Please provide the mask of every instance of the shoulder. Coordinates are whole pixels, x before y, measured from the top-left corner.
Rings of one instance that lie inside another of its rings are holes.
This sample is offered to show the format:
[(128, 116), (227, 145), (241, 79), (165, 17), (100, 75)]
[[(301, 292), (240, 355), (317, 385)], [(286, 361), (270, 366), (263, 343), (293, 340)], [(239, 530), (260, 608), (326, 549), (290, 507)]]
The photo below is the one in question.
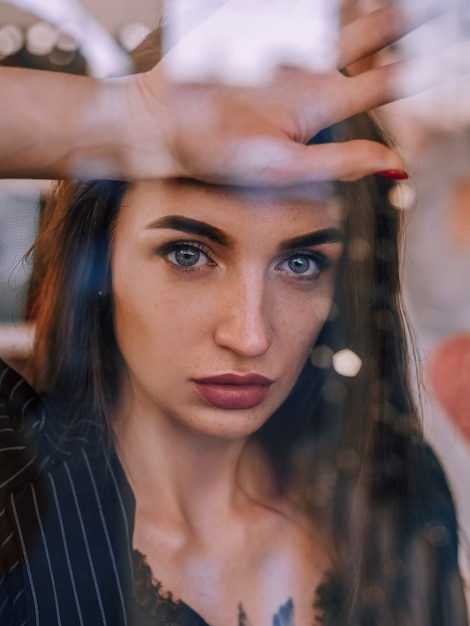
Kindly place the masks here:
[(448, 559), (453, 560), (457, 559), (458, 538), (456, 512), (452, 493), (442, 466), (433, 449), (425, 440), (420, 433), (407, 433), (386, 424), (382, 430), (382, 437), (373, 468), (372, 485), (372, 505), (379, 515), (393, 518), (395, 527), (400, 534), (401, 539), (416, 545), (420, 543), (438, 554), (446, 554)]
[(20, 375), (2, 361), (0, 361), (0, 498), (4, 499), (6, 494), (20, 487), (26, 481), (30, 480), (36, 471), (38, 454), (37, 442), (43, 429), (44, 420), (40, 407), (38, 395)]
[(12, 418), (16, 418), (24, 412), (29, 404), (38, 398), (38, 396), (32, 387), (28, 384), (26, 380), (4, 361), (0, 359), (0, 406), (12, 413)]
[(16, 588), (21, 595), (17, 603), (18, 610), (28, 611), (28, 623), (61, 624), (93, 623), (97, 615), (103, 614), (103, 620), (117, 625), (126, 623), (126, 605), (131, 570), (130, 549), (133, 529), (134, 501), (121, 467), (114, 456), (104, 461), (103, 450), (78, 437), (62, 445), (63, 433), (55, 437), (57, 421), (49, 412), (47, 403), (15, 372), (0, 362), (0, 517), (0, 620), (2, 624), (2, 605), (10, 612), (16, 600)]
[(415, 467), (410, 467), (410, 472), (413, 476), (412, 490), (411, 494), (413, 503), (411, 523), (426, 533), (432, 544), (439, 545), (443, 542), (437, 540), (437, 535), (445, 533), (447, 538), (445, 543), (456, 558), (458, 542), (456, 511), (453, 496), (443, 468), (433, 449), (425, 442), (419, 442), (414, 445), (412, 463)]
[[(419, 622), (426, 613), (426, 623), (438, 625), (445, 624), (462, 625), (467, 623), (463, 584), (458, 564), (459, 538), (456, 510), (452, 493), (442, 466), (431, 446), (419, 434), (409, 437), (407, 455), (399, 459), (401, 463), (396, 462), (398, 476), (403, 474), (404, 480), (397, 480), (394, 490), (385, 488), (378, 498), (379, 503), (374, 520), (380, 537), (383, 531), (392, 550), (395, 564), (393, 575), (388, 577), (387, 586), (397, 594), (406, 587), (410, 614)], [(398, 447), (403, 436), (397, 433), (393, 440)], [(384, 559), (383, 570), (390, 566)], [(385, 550), (384, 554), (389, 560), (390, 554)], [(388, 487), (389, 483), (384, 481), (382, 485)]]

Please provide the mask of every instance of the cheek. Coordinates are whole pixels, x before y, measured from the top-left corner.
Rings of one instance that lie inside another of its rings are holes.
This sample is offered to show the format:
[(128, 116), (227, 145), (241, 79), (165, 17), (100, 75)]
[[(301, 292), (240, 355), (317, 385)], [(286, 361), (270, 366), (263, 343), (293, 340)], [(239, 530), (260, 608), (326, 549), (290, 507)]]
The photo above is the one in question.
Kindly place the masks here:
[(151, 273), (143, 271), (142, 267), (137, 263), (132, 263), (132, 255), (126, 255), (130, 262), (126, 264), (121, 262), (120, 256), (114, 259), (112, 284), (113, 288), (115, 333), (119, 347), (126, 361), (133, 358), (142, 358), (145, 353), (145, 346), (151, 336), (155, 336), (155, 330), (161, 328), (161, 324), (156, 325), (154, 321), (166, 318), (158, 309), (165, 304), (155, 291), (155, 284), (152, 284)]
[(159, 359), (163, 362), (177, 353), (195, 343), (204, 333), (211, 309), (204, 294), (183, 292), (154, 271), (145, 271), (146, 268), (136, 268), (135, 272), (117, 272), (113, 280), (114, 308), (114, 321), (116, 338), (124, 359), (128, 362), (138, 360), (155, 365), (155, 360)]
[(330, 313), (332, 305), (332, 289), (329, 289), (326, 294), (321, 294), (315, 297), (313, 302), (311, 306), (311, 320), (313, 320), (315, 327), (322, 326), (328, 317)]
[(281, 294), (283, 295), (277, 298), (276, 306), (278, 322), (284, 329), (286, 333), (290, 333), (299, 340), (303, 338), (304, 342), (314, 341), (330, 314), (332, 306), (333, 290), (334, 286), (332, 280), (322, 280), (315, 289), (303, 293), (293, 291)]
[(277, 310), (276, 335), (278, 339), (277, 352), (284, 361), (288, 360), (286, 369), (292, 368), (293, 373), (299, 371), (303, 366), (310, 353), (323, 326), (330, 313), (332, 304), (331, 290), (326, 290), (326, 294), (310, 294), (306, 297), (296, 298), (278, 302)]

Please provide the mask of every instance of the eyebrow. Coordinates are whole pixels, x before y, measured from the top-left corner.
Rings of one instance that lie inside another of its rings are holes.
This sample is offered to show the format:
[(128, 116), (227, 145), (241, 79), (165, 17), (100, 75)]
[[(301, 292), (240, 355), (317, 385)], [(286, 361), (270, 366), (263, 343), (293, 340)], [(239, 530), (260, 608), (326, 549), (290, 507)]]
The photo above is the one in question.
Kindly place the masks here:
[(220, 229), (212, 225), (206, 223), (202, 221), (178, 215), (168, 215), (151, 222), (146, 227), (146, 229), (172, 229), (195, 235), (203, 236), (223, 246), (228, 246), (232, 244), (232, 239)]
[[(146, 227), (146, 229), (169, 229), (178, 230), (186, 233), (205, 237), (221, 245), (228, 247), (233, 244), (233, 240), (222, 230), (208, 223), (181, 215), (167, 215), (151, 222)], [(301, 247), (317, 246), (327, 243), (338, 243), (343, 242), (344, 238), (343, 232), (337, 228), (328, 228), (305, 234), (283, 241), (280, 245), (280, 249), (283, 251)]]
[(342, 243), (344, 240), (344, 234), (339, 228), (328, 228), (319, 230), (296, 237), (283, 241), (280, 245), (280, 249), (284, 251), (289, 250), (294, 248), (316, 246), (328, 243)]

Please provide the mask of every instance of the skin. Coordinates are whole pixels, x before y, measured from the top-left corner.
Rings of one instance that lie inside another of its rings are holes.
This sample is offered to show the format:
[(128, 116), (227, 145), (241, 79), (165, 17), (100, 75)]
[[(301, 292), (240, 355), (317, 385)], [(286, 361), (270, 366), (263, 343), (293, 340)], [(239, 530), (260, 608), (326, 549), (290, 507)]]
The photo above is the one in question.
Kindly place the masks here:
[[(382, 170), (403, 170), (404, 162), (399, 153), (374, 142), (361, 141), (311, 146), (303, 145), (321, 129), (353, 115), (427, 88), (437, 79), (433, 74), (397, 92), (397, 79), (404, 66), (391, 65), (372, 69), (349, 78), (336, 71), (318, 74), (283, 66), (280, 59), (281, 67), (271, 82), (253, 89), (237, 88), (222, 84), (198, 85), (174, 82), (162, 62), (148, 72), (125, 78), (102, 80), (50, 72), (3, 68), (0, 72), (0, 91), (2, 95), (2, 114), (0, 118), (0, 177), (63, 178), (109, 178), (137, 180), (182, 176), (215, 183), (275, 186), (334, 179), (351, 180)], [(384, 48), (430, 17), (426, 9), (411, 19), (404, 16), (396, 3), (391, 3), (343, 27), (338, 34), (338, 68), (344, 68)], [(210, 17), (203, 26), (210, 33), (214, 25)]]
[[(289, 189), (273, 198), (271, 192), (238, 191), (183, 181), (137, 183), (124, 199), (113, 235), (112, 262), (115, 332), (127, 368), (115, 431), (117, 450), (137, 499), (134, 546), (145, 554), (154, 574), (164, 586), (193, 607), (211, 624), (236, 624), (240, 602), (253, 625), (269, 625), (281, 606), (292, 599), (297, 624), (312, 623), (314, 591), (328, 566), (323, 539), (287, 496), (277, 493), (266, 461), (250, 437), (268, 418), (291, 391), (329, 311), (337, 261), (341, 255), (341, 211), (336, 200), (314, 197), (318, 190)], [(223, 410), (211, 406), (197, 393), (192, 379), (224, 373), (257, 372), (275, 381), (261, 404), (249, 409)], [(188, 217), (220, 229), (230, 241), (222, 243), (161, 224), (168, 215)], [(302, 247), (302, 256), (296, 246), (281, 252), (285, 240), (327, 232), (324, 243)], [(189, 245), (205, 249), (191, 269), (182, 269), (175, 264)], [(327, 262), (320, 272), (316, 261), (320, 257)], [(292, 271), (300, 265), (306, 275)]]

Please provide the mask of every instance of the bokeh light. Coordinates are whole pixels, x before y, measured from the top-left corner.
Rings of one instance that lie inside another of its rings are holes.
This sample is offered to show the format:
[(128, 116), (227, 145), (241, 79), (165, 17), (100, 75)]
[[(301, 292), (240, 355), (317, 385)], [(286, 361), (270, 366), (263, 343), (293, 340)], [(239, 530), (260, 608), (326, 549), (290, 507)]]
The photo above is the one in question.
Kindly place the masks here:
[(55, 46), (59, 36), (58, 30), (52, 25), (44, 21), (35, 22), (27, 31), (26, 36), (26, 48), (31, 54), (38, 55), (46, 55), (50, 53)]
[(24, 42), (24, 35), (21, 29), (16, 24), (7, 24), (0, 27), (0, 60), (17, 53), (23, 46)]
[(345, 377), (356, 377), (362, 366), (362, 361), (358, 355), (349, 349), (343, 349), (333, 355), (333, 367), (339, 374)]

